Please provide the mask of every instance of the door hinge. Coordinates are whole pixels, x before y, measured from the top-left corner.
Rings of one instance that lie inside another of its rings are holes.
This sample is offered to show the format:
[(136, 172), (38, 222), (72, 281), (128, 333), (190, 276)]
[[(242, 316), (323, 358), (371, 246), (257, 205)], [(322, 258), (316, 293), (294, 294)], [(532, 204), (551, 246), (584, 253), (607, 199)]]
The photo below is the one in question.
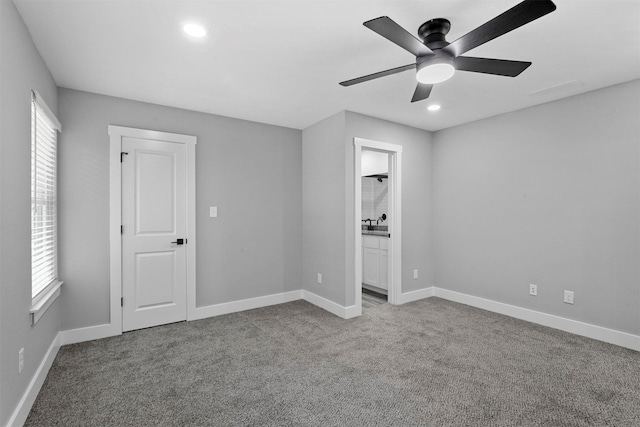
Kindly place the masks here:
[(121, 297), (121, 307), (123, 307), (123, 303), (124, 299), (125, 298)]
[(123, 161), (123, 158), (124, 156), (130, 154), (127, 152), (121, 152), (120, 154), (121, 160), (120, 158), (122, 164)]
[(121, 234), (125, 233), (124, 232), (124, 229), (122, 224), (121, 226)]

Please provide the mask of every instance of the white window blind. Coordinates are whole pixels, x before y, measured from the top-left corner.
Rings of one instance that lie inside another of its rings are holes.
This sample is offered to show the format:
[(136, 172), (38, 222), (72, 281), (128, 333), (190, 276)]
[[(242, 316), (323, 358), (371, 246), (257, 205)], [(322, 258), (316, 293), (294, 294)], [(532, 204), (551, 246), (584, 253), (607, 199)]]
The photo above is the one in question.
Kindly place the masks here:
[(58, 282), (57, 273), (57, 202), (56, 198), (57, 188), (57, 131), (61, 131), (61, 125), (40, 97), (37, 92), (32, 92), (32, 130), (31, 153), (31, 223), (32, 297), (35, 297), (53, 283)]

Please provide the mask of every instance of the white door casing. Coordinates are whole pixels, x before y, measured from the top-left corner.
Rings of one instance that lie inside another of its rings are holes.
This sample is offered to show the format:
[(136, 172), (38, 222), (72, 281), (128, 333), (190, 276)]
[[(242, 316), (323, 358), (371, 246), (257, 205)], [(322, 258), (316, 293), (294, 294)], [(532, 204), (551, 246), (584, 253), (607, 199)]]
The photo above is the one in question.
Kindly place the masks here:
[(128, 137), (122, 137), (122, 200), (123, 332), (177, 321), (186, 320), (186, 245), (189, 241), (186, 237), (186, 148), (184, 144)]
[[(192, 136), (110, 125), (109, 129), (110, 145), (110, 335), (116, 335), (128, 330), (195, 318), (196, 307), (195, 270), (196, 241), (195, 230), (195, 153), (196, 137)], [(183, 245), (176, 244), (178, 238), (184, 239)]]
[(388, 196), (390, 217), (387, 261), (388, 271), (388, 300), (390, 304), (399, 304), (402, 286), (401, 262), (402, 232), (401, 228), (402, 206), (401, 199), (402, 177), (402, 146), (388, 143), (364, 139), (356, 137), (354, 141), (354, 205), (355, 249), (353, 272), (354, 270), (355, 305), (356, 315), (361, 315), (362, 298), (363, 254), (362, 248), (361, 218), (362, 214), (361, 203), (362, 190), (361, 185), (361, 157), (363, 149), (389, 153), (389, 192)]

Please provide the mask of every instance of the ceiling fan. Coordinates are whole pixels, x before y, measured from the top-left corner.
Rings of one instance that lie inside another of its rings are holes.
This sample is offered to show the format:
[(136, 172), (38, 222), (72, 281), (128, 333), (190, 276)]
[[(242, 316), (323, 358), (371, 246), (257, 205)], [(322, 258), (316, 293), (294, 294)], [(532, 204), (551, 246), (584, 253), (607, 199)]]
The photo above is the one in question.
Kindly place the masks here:
[(456, 70), (515, 77), (531, 65), (530, 62), (460, 56), (470, 50), (539, 18), (555, 10), (555, 4), (549, 0), (525, 0), (517, 5), (449, 44), (445, 38), (450, 29), (451, 24), (449, 20), (442, 18), (431, 19), (419, 26), (418, 35), (424, 41), (420, 41), (388, 17), (384, 16), (364, 22), (363, 25), (413, 54), (417, 58), (414, 63), (341, 82), (341, 86), (348, 86), (409, 70), (415, 70), (418, 83), (411, 102), (428, 99), (434, 84), (442, 82), (452, 77)]

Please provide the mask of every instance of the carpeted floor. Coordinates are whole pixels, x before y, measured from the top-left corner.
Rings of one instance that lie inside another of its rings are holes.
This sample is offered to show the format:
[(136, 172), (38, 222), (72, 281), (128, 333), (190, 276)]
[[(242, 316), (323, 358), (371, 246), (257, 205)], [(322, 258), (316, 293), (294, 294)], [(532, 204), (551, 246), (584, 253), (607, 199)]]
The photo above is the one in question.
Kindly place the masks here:
[(360, 318), (345, 321), (306, 302), (300, 301), (192, 322), (174, 324), (127, 333), (122, 336), (62, 347), (25, 425), (31, 426), (459, 426), (640, 426), (640, 353), (436, 298), (431, 298), (399, 306), (384, 304), (366, 310)]

